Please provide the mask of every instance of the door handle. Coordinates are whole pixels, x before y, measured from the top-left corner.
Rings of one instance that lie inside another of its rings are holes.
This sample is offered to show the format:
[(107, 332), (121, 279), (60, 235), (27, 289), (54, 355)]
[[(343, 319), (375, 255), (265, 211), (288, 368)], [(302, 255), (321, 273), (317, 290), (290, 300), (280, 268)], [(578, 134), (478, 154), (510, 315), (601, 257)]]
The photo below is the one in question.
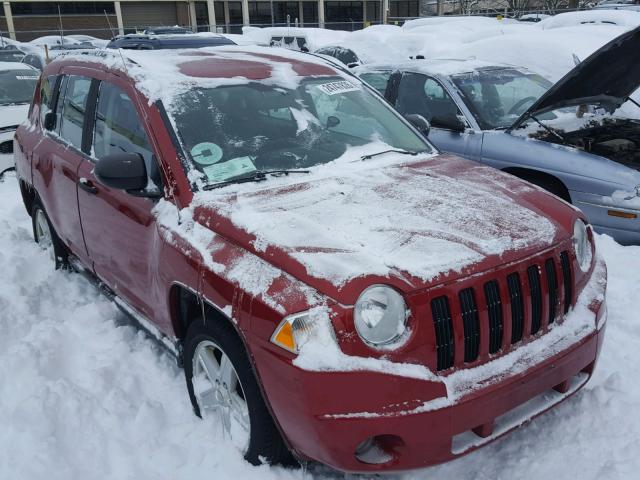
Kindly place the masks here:
[(83, 177), (79, 179), (77, 183), (79, 187), (80, 188), (88, 193), (92, 194), (94, 195), (98, 193), (98, 188), (89, 180)]

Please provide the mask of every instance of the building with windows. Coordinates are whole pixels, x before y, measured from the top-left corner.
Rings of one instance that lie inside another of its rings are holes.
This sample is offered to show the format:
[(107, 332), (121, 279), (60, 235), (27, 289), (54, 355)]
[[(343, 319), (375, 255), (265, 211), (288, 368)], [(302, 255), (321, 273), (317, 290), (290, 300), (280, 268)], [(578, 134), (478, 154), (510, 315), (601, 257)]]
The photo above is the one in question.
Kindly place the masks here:
[(419, 2), (427, 0), (366, 0), (354, 1), (310, 0), (281, 1), (271, 0), (208, 0), (204, 1), (140, 0), (124, 0), (105, 2), (3, 0), (3, 8), (0, 12), (0, 28), (2, 35), (21, 40), (28, 40), (45, 35), (59, 34), (61, 30), (68, 34), (84, 34), (107, 38), (119, 33), (129, 33), (151, 25), (178, 25), (187, 26), (195, 30), (240, 33), (242, 25), (271, 26), (293, 25), (350, 30), (361, 28), (365, 25), (382, 22), (384, 5), (388, 5), (388, 18), (419, 16)]

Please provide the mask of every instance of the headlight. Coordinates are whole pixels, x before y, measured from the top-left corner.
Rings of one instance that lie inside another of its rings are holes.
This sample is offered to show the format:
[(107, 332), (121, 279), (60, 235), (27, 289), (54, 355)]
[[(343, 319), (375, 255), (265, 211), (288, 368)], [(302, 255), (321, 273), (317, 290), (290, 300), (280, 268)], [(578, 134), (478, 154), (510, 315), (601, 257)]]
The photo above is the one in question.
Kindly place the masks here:
[(380, 346), (391, 343), (400, 338), (406, 330), (407, 311), (405, 302), (401, 294), (392, 288), (382, 285), (374, 285), (364, 290), (356, 302), (354, 313), (354, 323), (359, 336), (366, 342), (375, 346)]
[(573, 245), (576, 257), (581, 270), (584, 272), (588, 271), (592, 260), (592, 249), (587, 230), (587, 227), (582, 220), (579, 219), (574, 222)]

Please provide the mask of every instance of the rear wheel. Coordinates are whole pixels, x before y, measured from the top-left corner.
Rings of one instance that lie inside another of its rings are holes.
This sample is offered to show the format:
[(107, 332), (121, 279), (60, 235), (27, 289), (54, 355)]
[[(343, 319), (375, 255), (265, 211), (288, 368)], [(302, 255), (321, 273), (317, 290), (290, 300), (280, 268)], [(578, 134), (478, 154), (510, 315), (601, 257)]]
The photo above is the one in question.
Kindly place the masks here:
[(66, 268), (68, 255), (66, 249), (60, 240), (52, 226), (44, 209), (40, 201), (36, 199), (33, 203), (31, 214), (34, 238), (35, 242), (44, 250), (48, 252), (51, 259), (55, 262), (55, 269)]
[(265, 404), (244, 346), (234, 330), (228, 325), (217, 319), (210, 319), (206, 322), (199, 318), (189, 326), (184, 343), (184, 367), (188, 391), (196, 414), (203, 418), (214, 418), (225, 435), (250, 463), (259, 464), (263, 458), (270, 463), (289, 463), (291, 457)]

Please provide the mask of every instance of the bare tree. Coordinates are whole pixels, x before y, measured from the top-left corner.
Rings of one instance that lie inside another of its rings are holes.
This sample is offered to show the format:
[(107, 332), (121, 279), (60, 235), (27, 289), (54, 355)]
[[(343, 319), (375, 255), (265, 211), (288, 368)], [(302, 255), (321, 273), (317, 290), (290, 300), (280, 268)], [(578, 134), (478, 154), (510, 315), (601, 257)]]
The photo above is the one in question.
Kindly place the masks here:
[(467, 14), (473, 13), (476, 9), (477, 5), (479, 4), (480, 0), (457, 0), (457, 3), (459, 7), (460, 12), (459, 13), (464, 15)]
[(532, 2), (531, 0), (507, 0), (507, 5), (512, 15), (518, 17), (525, 12), (529, 10)]
[(565, 9), (569, 7), (569, 0), (543, 0), (542, 3), (546, 13), (554, 14), (561, 10)]

